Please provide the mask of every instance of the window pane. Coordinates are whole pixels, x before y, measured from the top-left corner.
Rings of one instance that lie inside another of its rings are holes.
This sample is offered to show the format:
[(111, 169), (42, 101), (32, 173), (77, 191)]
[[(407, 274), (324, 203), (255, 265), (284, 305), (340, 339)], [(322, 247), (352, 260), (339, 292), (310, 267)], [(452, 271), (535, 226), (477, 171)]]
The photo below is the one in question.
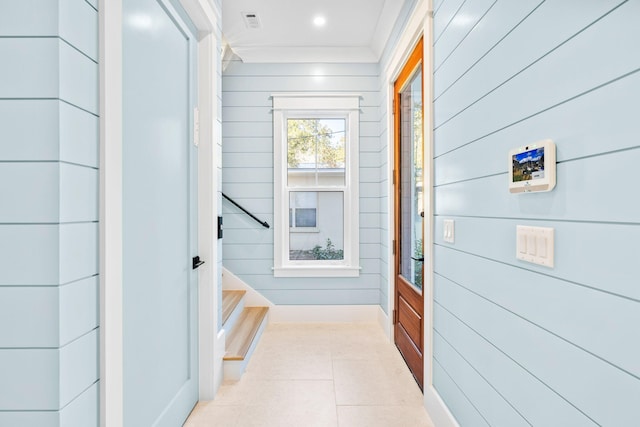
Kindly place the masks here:
[(316, 210), (318, 202), (318, 192), (291, 192), (290, 195), (289, 218), (289, 227), (316, 227)]
[(290, 192), (290, 212), (292, 212), (290, 219), (289, 240), (289, 260), (344, 260), (344, 192), (339, 192)]
[(400, 194), (401, 212), (400, 223), (402, 235), (400, 241), (400, 270), (403, 277), (421, 290), (423, 286), (423, 222), (422, 213), (424, 208), (423, 195), (423, 160), (422, 73), (418, 71), (408, 86), (401, 93), (401, 147)]
[(316, 227), (316, 209), (312, 208), (299, 208), (295, 210), (295, 227)]
[(331, 186), (343, 186), (345, 181), (346, 119), (319, 119), (310, 118), (306, 119), (287, 119), (287, 146), (288, 186), (312, 186), (316, 185)]

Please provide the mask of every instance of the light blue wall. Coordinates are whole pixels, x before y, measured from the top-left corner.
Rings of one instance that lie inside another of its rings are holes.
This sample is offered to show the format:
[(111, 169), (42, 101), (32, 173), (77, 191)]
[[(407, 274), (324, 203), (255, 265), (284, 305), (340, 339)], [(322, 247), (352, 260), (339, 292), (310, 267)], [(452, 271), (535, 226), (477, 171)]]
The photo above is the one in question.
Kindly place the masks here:
[(98, 255), (98, 16), (95, 2), (80, 0), (33, 0), (0, 3), (0, 189), (0, 426), (79, 427), (98, 425)]
[[(635, 426), (640, 418), (640, 283), (637, 275), (640, 205), (635, 184), (640, 156), (638, 102), (640, 98), (639, 1), (477, 1), (445, 0), (436, 4), (434, 65), (435, 69), (435, 222), (434, 385), (462, 426), (504, 425)], [(557, 187), (550, 193), (511, 195), (507, 189), (508, 149), (545, 138), (552, 138), (557, 143)], [(550, 269), (515, 260), (515, 232), (517, 224), (555, 228), (555, 268)], [(442, 221), (447, 218), (455, 219), (455, 245), (442, 242)]]
[(348, 92), (361, 94), (360, 137), (360, 262), (362, 269), (360, 278), (274, 278), (272, 272), (273, 262), (273, 229), (265, 229), (225, 201), (222, 203), (225, 225), (223, 254), (224, 266), (276, 304), (378, 304), (380, 300), (380, 236), (381, 232), (380, 187), (380, 171), (381, 159), (379, 111), (380, 100), (377, 64), (246, 64), (234, 60), (225, 71), (222, 78), (223, 191), (261, 219), (273, 224), (273, 153), (271, 101), (270, 94), (278, 92)]

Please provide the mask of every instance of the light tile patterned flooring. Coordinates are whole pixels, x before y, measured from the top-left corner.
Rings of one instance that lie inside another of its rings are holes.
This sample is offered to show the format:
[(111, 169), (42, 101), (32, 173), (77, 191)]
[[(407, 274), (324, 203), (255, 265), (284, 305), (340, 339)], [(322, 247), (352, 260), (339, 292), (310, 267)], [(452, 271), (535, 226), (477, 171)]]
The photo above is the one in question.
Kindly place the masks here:
[(224, 426), (233, 427), (257, 426), (262, 427), (365, 427), (434, 427), (423, 406), (423, 396), (394, 345), (387, 340), (379, 326), (370, 324), (327, 323), (323, 324), (271, 324), (267, 327), (242, 379), (237, 382), (224, 382), (214, 401), (198, 403), (184, 427)]

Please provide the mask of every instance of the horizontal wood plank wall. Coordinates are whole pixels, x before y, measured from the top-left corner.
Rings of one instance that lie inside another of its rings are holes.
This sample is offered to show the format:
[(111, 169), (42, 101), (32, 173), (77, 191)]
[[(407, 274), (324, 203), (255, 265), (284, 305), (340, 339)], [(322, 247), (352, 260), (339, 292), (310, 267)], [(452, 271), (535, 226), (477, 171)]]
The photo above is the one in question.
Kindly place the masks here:
[[(637, 268), (640, 252), (636, 243), (640, 237), (640, 204), (634, 182), (640, 157), (638, 102), (640, 95), (640, 54), (638, 50), (640, 5), (639, 1), (477, 1), (445, 0), (438, 2), (435, 14), (435, 222), (434, 385), (462, 426), (503, 425), (623, 426), (637, 424), (640, 417), (640, 291)], [(557, 145), (557, 187), (550, 193), (512, 195), (508, 191), (508, 150), (544, 138), (552, 138)], [(555, 228), (555, 267), (551, 269), (516, 260), (516, 224)], [(455, 219), (455, 245), (443, 242), (443, 219)]]
[(35, 0), (28, 2), (3, 2), (0, 7), (0, 180), (0, 426), (80, 427), (98, 425), (98, 163), (98, 23), (97, 0)]
[(360, 264), (362, 268), (360, 278), (273, 278), (273, 228), (266, 230), (227, 202), (222, 203), (224, 220), (223, 259), (225, 267), (276, 304), (302, 305), (317, 304), (337, 305), (346, 304), (379, 304), (380, 300), (381, 188), (380, 105), (378, 64), (245, 64), (239, 61), (231, 61), (222, 76), (222, 165), (222, 187), (224, 192), (261, 219), (273, 225), (273, 174), (272, 103), (270, 95), (277, 92), (347, 92), (361, 94), (360, 135)]

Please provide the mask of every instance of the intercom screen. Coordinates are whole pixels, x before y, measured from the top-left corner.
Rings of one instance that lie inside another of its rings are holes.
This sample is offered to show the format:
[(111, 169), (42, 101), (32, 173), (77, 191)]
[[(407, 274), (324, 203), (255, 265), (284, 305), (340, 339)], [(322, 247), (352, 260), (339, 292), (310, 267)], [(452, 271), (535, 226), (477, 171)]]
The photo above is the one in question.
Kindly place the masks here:
[(544, 178), (544, 147), (541, 147), (513, 155), (512, 157), (513, 169), (513, 182), (518, 182), (523, 181), (540, 179)]

